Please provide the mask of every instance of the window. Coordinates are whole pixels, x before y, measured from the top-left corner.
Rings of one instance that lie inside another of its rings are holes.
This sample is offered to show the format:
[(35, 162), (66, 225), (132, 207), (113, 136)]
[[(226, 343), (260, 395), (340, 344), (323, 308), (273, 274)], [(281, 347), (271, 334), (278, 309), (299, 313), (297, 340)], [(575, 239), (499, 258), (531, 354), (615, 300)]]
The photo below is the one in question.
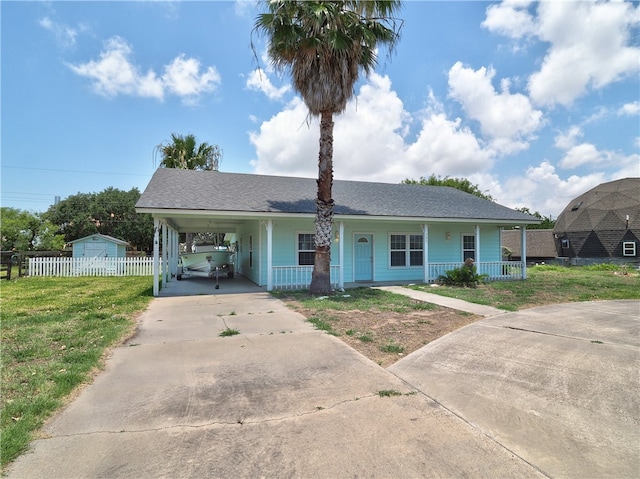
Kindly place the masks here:
[(623, 256), (636, 256), (636, 243), (634, 242), (623, 242), (622, 248)]
[(475, 259), (476, 255), (475, 250), (475, 236), (471, 235), (463, 235), (463, 261), (469, 258)]
[(298, 236), (297, 252), (298, 260), (298, 265), (313, 265), (315, 256), (314, 235), (313, 233), (299, 233)]
[(561, 239), (561, 247), (565, 249), (568, 248), (569, 248), (569, 240), (565, 238)]
[(390, 266), (392, 267), (423, 266), (423, 235), (391, 234), (389, 239), (390, 249)]

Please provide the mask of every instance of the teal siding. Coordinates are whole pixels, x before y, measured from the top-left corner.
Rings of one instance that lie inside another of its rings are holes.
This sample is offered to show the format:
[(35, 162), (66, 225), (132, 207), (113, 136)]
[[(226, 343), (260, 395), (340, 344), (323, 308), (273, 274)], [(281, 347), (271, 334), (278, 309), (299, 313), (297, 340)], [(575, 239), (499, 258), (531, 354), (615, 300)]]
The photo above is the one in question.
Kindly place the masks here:
[(96, 235), (92, 235), (73, 242), (72, 249), (72, 257), (93, 257), (97, 256), (104, 257), (126, 257), (126, 245), (122, 245), (105, 238)]
[[(342, 243), (344, 250), (343, 274), (345, 283), (353, 283), (355, 274), (354, 253), (355, 234), (371, 234), (373, 238), (373, 281), (379, 282), (408, 281), (422, 282), (424, 276), (424, 266), (392, 267), (390, 263), (390, 234), (422, 234), (422, 222), (411, 223), (396, 221), (373, 222), (367, 221), (350, 221), (344, 223), (344, 234), (338, 239), (339, 220), (335, 220), (334, 228), (331, 265), (340, 265), (339, 247)], [(267, 240), (266, 221), (250, 220), (241, 224), (236, 232), (238, 247), (235, 270), (261, 286), (267, 286)], [(462, 239), (464, 235), (475, 236), (475, 227), (471, 224), (429, 224), (428, 263), (463, 262)], [(297, 233), (314, 233), (313, 219), (285, 219), (279, 218), (273, 220), (273, 241), (272, 262), (273, 266), (297, 266)], [(480, 262), (501, 261), (500, 229), (497, 225), (480, 225)], [(253, 257), (250, 262), (250, 252)]]

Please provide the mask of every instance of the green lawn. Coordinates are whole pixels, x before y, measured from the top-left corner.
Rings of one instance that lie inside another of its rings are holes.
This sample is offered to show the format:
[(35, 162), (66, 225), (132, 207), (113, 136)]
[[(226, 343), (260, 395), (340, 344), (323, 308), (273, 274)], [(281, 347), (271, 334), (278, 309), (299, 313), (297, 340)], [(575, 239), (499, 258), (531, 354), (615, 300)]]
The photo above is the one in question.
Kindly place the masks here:
[(343, 310), (341, 311), (354, 310), (367, 311), (371, 310), (386, 311), (391, 311), (399, 313), (406, 313), (410, 311), (434, 309), (434, 305), (427, 303), (420, 303), (407, 297), (385, 291), (363, 287), (348, 290), (343, 293), (339, 293), (329, 296), (319, 297), (310, 295), (307, 291), (273, 291), (272, 294), (277, 298), (294, 300), (300, 302), (304, 307), (320, 311)]
[(640, 275), (638, 271), (610, 265), (576, 267), (538, 266), (527, 269), (528, 279), (524, 281), (494, 282), (483, 284), (475, 288), (464, 288), (447, 286), (433, 287), (429, 285), (416, 285), (411, 288), (480, 304), (492, 306), (510, 311), (548, 304), (583, 301), (626, 299), (640, 299)]
[[(38, 278), (3, 281), (0, 285), (0, 305), (2, 316), (0, 362), (1, 366), (2, 399), (0, 455), (3, 466), (25, 450), (37, 431), (77, 386), (87, 381), (101, 367), (104, 351), (133, 333), (136, 315), (145, 309), (152, 298), (151, 277)], [(637, 271), (605, 266), (562, 268), (541, 266), (529, 269), (528, 281), (500, 282), (481, 285), (477, 288), (431, 287), (427, 284), (413, 287), (431, 292), (510, 310), (552, 303), (613, 299), (640, 299), (640, 277)], [(362, 288), (320, 299), (300, 292), (275, 292), (276, 297), (291, 296), (308, 308), (317, 310), (319, 319), (331, 314), (331, 310), (392, 311), (400, 313), (434, 306), (382, 291)]]
[(34, 434), (48, 417), (65, 402), (65, 398), (80, 384), (87, 381), (101, 367), (103, 354), (107, 348), (121, 341), (134, 332), (136, 315), (146, 308), (152, 297), (152, 282), (150, 277), (104, 277), (58, 278), (35, 277), (1, 282), (0, 288), (0, 304), (2, 316), (0, 363), (2, 367), (1, 375), (2, 389), (0, 422), (2, 431), (0, 446), (0, 459), (3, 466), (25, 450)]

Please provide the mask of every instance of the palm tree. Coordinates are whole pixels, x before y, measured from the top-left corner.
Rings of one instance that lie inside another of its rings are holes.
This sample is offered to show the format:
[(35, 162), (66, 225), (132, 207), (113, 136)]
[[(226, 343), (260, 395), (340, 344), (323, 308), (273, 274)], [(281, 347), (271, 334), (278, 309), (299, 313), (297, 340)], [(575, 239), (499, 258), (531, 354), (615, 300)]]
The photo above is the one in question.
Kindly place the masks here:
[[(172, 141), (163, 143), (156, 146), (154, 152), (154, 159), (159, 152), (162, 156), (159, 167), (198, 170), (210, 170), (217, 171), (223, 154), (222, 149), (217, 145), (210, 145), (206, 142), (202, 143), (196, 147), (197, 142), (195, 136), (191, 134), (184, 136), (173, 133), (171, 135)], [(186, 235), (186, 250), (190, 253), (193, 241), (193, 233), (189, 231)]]
[(195, 136), (191, 134), (184, 136), (172, 133), (171, 138), (171, 142), (162, 143), (156, 147), (155, 154), (159, 153), (163, 156), (160, 163), (160, 167), (199, 170), (212, 170), (217, 171), (222, 157), (222, 149), (217, 145), (210, 145), (205, 142), (197, 145)]
[(391, 53), (399, 40), (402, 23), (393, 16), (401, 7), (400, 0), (344, 1), (314, 1), (262, 0), (267, 12), (258, 15), (253, 30), (266, 36), (268, 40), (268, 54), (274, 67), (291, 73), (294, 89), (300, 93), (312, 116), (320, 116), (320, 129), (315, 229), (315, 248), (314, 267), (310, 288), (310, 294), (326, 294), (331, 291), (330, 274), (330, 253), (334, 206), (332, 195), (333, 169), (333, 115), (344, 111), (348, 101), (354, 95), (354, 86), (361, 70), (368, 74), (372, 71), (377, 63), (376, 47), (380, 44), (385, 44)]

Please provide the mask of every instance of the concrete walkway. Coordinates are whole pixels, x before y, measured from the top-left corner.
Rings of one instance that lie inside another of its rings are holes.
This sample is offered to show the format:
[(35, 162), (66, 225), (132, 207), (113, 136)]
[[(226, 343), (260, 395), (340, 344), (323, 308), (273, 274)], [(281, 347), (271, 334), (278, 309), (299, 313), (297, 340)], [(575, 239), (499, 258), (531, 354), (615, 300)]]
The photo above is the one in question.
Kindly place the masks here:
[[(637, 445), (640, 440), (638, 302), (609, 302), (541, 308), (484, 319), (427, 345), (385, 371), (336, 338), (314, 329), (304, 318), (267, 293), (249, 293), (155, 298), (140, 319), (138, 334), (126, 344), (114, 350), (103, 371), (72, 403), (45, 426), (41, 437), (6, 471), (9, 478), (224, 478), (285, 477), (290, 478), (395, 477), (486, 478), (585, 477), (637, 478), (640, 464)], [(221, 331), (239, 329), (238, 336), (220, 337)]]
[(383, 286), (374, 288), (384, 290), (409, 297), (417, 300), (439, 305), (453, 309), (487, 317), (501, 314), (505, 314), (505, 311), (494, 307), (472, 303), (462, 300), (416, 290), (400, 286)]

